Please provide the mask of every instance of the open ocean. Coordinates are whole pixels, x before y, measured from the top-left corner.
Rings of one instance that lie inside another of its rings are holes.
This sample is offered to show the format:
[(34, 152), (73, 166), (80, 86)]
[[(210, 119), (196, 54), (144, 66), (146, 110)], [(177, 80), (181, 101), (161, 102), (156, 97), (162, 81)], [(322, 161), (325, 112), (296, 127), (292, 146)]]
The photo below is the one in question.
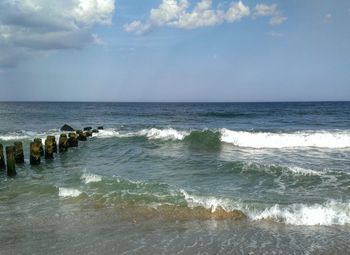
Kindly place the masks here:
[[(26, 163), (18, 166), (16, 178), (7, 178), (4, 170), (0, 174), (0, 254), (230, 254), (350, 254), (350, 102), (270, 103), (14, 103), (0, 103), (0, 143), (6, 146), (18, 141), (23, 141)], [(48, 134), (59, 136), (59, 128), (66, 123), (78, 129), (88, 126), (105, 126), (103, 130), (67, 153), (55, 155), (55, 159), (36, 166), (29, 166), (29, 142), (36, 137), (44, 139)]]

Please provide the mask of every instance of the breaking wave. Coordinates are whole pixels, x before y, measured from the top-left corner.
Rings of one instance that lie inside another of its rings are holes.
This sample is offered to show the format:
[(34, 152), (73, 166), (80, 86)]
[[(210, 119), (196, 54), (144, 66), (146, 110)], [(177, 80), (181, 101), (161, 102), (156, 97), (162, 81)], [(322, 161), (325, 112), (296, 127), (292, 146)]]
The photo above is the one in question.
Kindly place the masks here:
[(65, 188), (59, 187), (59, 197), (77, 197), (82, 194), (82, 192), (76, 189), (70, 188)]
[(74, 188), (65, 188), (59, 187), (59, 197), (64, 198), (76, 198), (84, 193), (84, 196), (79, 198), (92, 202), (93, 205), (106, 206), (112, 206), (128, 212), (131, 210), (140, 213), (146, 213), (150, 215), (166, 217), (174, 219), (246, 219), (256, 221), (269, 221), (292, 225), (302, 225), (306, 226), (321, 225), (327, 226), (336, 225), (346, 225), (350, 224), (350, 202), (342, 202), (330, 200), (321, 204), (296, 204), (284, 205), (276, 204), (266, 208), (257, 207), (253, 204), (227, 198), (211, 196), (202, 196), (190, 193), (182, 189), (172, 189), (169, 185), (158, 183), (151, 183), (140, 181), (133, 181), (116, 176), (111, 179), (103, 179), (99, 176), (85, 173), (81, 177), (84, 183), (98, 182), (101, 183), (92, 190), (86, 186), (87, 190), (81, 191)]
[(294, 204), (287, 207), (283, 208), (279, 205), (275, 205), (272, 207), (259, 212), (253, 212), (249, 213), (250, 218), (254, 220), (270, 220), (287, 224), (294, 225), (306, 225), (310, 226), (315, 225), (324, 225), (328, 226), (333, 225), (341, 225), (350, 224), (350, 203), (343, 203), (332, 200), (322, 204), (307, 205), (303, 204)]
[(98, 175), (88, 173), (84, 173), (81, 177), (80, 179), (86, 184), (91, 183), (100, 182), (102, 179), (102, 177)]
[(167, 129), (160, 129), (152, 128), (150, 129), (145, 129), (138, 132), (136, 134), (140, 136), (145, 136), (150, 139), (172, 140), (182, 140), (187, 136), (189, 135), (189, 132), (183, 131), (179, 131), (171, 128)]
[(285, 148), (308, 147), (331, 148), (343, 148), (350, 147), (350, 132), (340, 132), (314, 131), (306, 132), (284, 133), (253, 132), (241, 131), (234, 131), (227, 129), (221, 129), (221, 141), (227, 143), (233, 144), (233, 145), (241, 147), (260, 148)]
[[(320, 130), (312, 131), (303, 131), (288, 133), (260, 132), (242, 131), (236, 131), (224, 128), (220, 129), (206, 130), (178, 130), (171, 128), (160, 129), (156, 128), (144, 129), (132, 132), (123, 131), (112, 129), (99, 130), (99, 133), (94, 133), (93, 136), (99, 138), (111, 138), (116, 137), (120, 138), (135, 137), (144, 137), (151, 140), (176, 141), (180, 141), (184, 140), (196, 146), (203, 146), (207, 148), (220, 146), (221, 143), (231, 144), (238, 147), (257, 148), (269, 148), (273, 149), (286, 148), (302, 148), (306, 147), (327, 148), (350, 148), (350, 131), (324, 131)], [(57, 140), (60, 134), (58, 130), (54, 131), (49, 131), (45, 133), (41, 133), (26, 131), (15, 132), (4, 134), (0, 134), (0, 140), (7, 141), (25, 139), (32, 139), (35, 137), (39, 137), (43, 139), (48, 135), (56, 135)]]
[(101, 138), (114, 137), (124, 137), (143, 136), (149, 139), (153, 139), (179, 141), (183, 140), (188, 141), (192, 141), (194, 144), (200, 141), (202, 145), (208, 147), (208, 145), (214, 146), (218, 146), (218, 141), (239, 147), (258, 148), (269, 148), (273, 149), (284, 148), (299, 148), (306, 147), (329, 148), (350, 148), (350, 131), (308, 131), (289, 133), (256, 132), (240, 131), (236, 131), (224, 128), (217, 130), (191, 131), (176, 130), (172, 128), (164, 129), (151, 128), (135, 132), (127, 132), (123, 133), (113, 129), (103, 131), (94, 135)]
[(183, 190), (181, 190), (189, 207), (193, 208), (199, 206), (208, 209), (213, 213), (218, 209), (222, 209), (228, 212), (233, 211), (240, 211), (250, 219), (255, 221), (260, 220), (270, 220), (275, 222), (288, 224), (291, 225), (303, 225), (307, 226), (320, 225), (328, 226), (333, 225), (343, 225), (350, 224), (350, 203), (343, 203), (332, 200), (322, 204), (315, 204), (311, 205), (301, 204), (293, 204), (286, 207), (283, 207), (277, 204), (269, 208), (261, 210), (257, 210), (247, 205), (244, 205), (238, 202), (234, 202), (228, 199), (209, 197), (204, 197), (192, 195)]

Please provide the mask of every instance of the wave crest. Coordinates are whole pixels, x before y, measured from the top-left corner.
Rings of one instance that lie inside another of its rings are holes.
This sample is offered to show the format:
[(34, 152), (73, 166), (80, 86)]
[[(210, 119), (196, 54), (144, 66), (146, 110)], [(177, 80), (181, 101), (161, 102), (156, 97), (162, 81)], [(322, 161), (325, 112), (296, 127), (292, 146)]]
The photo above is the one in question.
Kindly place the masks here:
[(84, 173), (81, 177), (80, 179), (86, 184), (91, 183), (100, 182), (102, 179), (102, 177), (98, 175), (88, 173)]
[(59, 187), (59, 197), (77, 197), (82, 194), (82, 192), (76, 189), (70, 188), (65, 188)]
[(255, 213), (250, 213), (250, 217), (254, 220), (271, 220), (288, 224), (295, 225), (328, 225), (326, 226), (335, 225), (341, 225), (350, 224), (350, 203), (342, 203), (334, 201), (330, 201), (323, 204), (306, 205), (304, 204), (294, 204), (287, 207), (283, 208), (278, 205), (268, 208), (263, 211)]
[(138, 132), (136, 133), (141, 136), (145, 136), (150, 139), (172, 140), (183, 140), (189, 133), (185, 131), (180, 131), (172, 128), (164, 129), (160, 129), (153, 128), (149, 129), (145, 129)]
[(233, 145), (241, 147), (260, 148), (285, 148), (308, 147), (331, 148), (345, 148), (350, 147), (350, 133), (345, 131), (341, 132), (331, 132), (321, 131), (307, 132), (285, 133), (252, 132), (242, 131), (234, 131), (227, 129), (223, 128), (221, 131), (221, 141), (227, 143), (233, 144)]

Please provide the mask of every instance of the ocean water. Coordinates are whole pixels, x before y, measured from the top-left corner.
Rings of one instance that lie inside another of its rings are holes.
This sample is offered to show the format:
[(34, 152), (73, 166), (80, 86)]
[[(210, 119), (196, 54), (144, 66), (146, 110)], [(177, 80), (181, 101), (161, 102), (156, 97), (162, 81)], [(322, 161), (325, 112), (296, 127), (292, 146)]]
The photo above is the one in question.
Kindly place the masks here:
[[(7, 254), (350, 254), (350, 102), (312, 102), (308, 103), (19, 103), (0, 103), (0, 141), (4, 146), (23, 141), (26, 163), (18, 166), (16, 178), (7, 178), (3, 170), (0, 175), (0, 254)], [(29, 143), (35, 136), (43, 139), (49, 134), (60, 136), (59, 127), (66, 123), (80, 129), (86, 126), (105, 126), (103, 130), (67, 153), (55, 155), (54, 161), (43, 161), (40, 166), (29, 166)]]

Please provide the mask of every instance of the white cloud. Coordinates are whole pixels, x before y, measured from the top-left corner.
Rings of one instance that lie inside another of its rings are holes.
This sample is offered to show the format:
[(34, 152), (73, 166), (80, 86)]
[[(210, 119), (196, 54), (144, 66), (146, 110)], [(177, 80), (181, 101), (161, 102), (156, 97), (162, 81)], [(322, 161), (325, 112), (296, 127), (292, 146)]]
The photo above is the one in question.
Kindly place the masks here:
[(131, 33), (131, 32), (135, 32), (137, 34), (141, 34), (149, 30), (150, 29), (150, 25), (148, 24), (144, 24), (140, 21), (138, 20), (136, 20), (128, 24), (125, 24), (124, 27), (124, 31)]
[(81, 22), (84, 24), (95, 24), (93, 23), (110, 24), (111, 22), (112, 14), (114, 10), (115, 6), (114, 0), (78, 0), (76, 5), (72, 12), (73, 16), (75, 17), (77, 21)]
[(155, 25), (162, 25), (173, 22), (174, 20), (178, 20), (180, 17), (186, 13), (186, 9), (190, 6), (187, 0), (163, 0), (159, 7), (155, 9), (151, 9), (150, 14), (150, 23), (154, 24)]
[(267, 4), (257, 4), (254, 9), (253, 16), (254, 18), (259, 17), (270, 17), (270, 22), (269, 20), (270, 25), (279, 25), (286, 21), (287, 19), (287, 17), (283, 16), (282, 12), (278, 10), (277, 5), (278, 4), (265, 5)]
[(241, 2), (233, 3), (232, 3), (226, 14), (226, 20), (229, 22), (235, 22), (241, 20), (243, 17), (251, 15), (250, 14), (250, 10), (248, 6), (246, 6), (240, 1)]
[(223, 22), (223, 12), (219, 10), (212, 10), (212, 0), (202, 0), (197, 4), (192, 12), (183, 12), (177, 19), (169, 24), (181, 28), (190, 29), (202, 27), (213, 26), (219, 24)]
[(132, 32), (139, 34), (149, 30), (152, 27), (168, 26), (186, 29), (194, 29), (196, 28), (213, 26), (227, 22), (231, 23), (240, 21), (244, 17), (250, 15), (250, 10), (248, 6), (244, 5), (242, 1), (231, 3), (230, 7), (226, 10), (222, 8), (214, 8), (211, 0), (201, 0), (194, 6), (193, 10), (189, 10), (190, 6), (188, 0), (162, 0), (162, 1), (158, 8), (151, 9), (149, 19), (144, 23), (138, 20), (132, 22), (124, 26), (124, 30), (127, 32)]
[(40, 55), (44, 52), (63, 49), (75, 49), (82, 48), (87, 45), (95, 43), (100, 44), (101, 40), (97, 35), (93, 33), (93, 27), (97, 24), (110, 24), (115, 7), (115, 0), (66, 0), (62, 1), (36, 0), (0, 0), (0, 66), (14, 66), (26, 58)]

